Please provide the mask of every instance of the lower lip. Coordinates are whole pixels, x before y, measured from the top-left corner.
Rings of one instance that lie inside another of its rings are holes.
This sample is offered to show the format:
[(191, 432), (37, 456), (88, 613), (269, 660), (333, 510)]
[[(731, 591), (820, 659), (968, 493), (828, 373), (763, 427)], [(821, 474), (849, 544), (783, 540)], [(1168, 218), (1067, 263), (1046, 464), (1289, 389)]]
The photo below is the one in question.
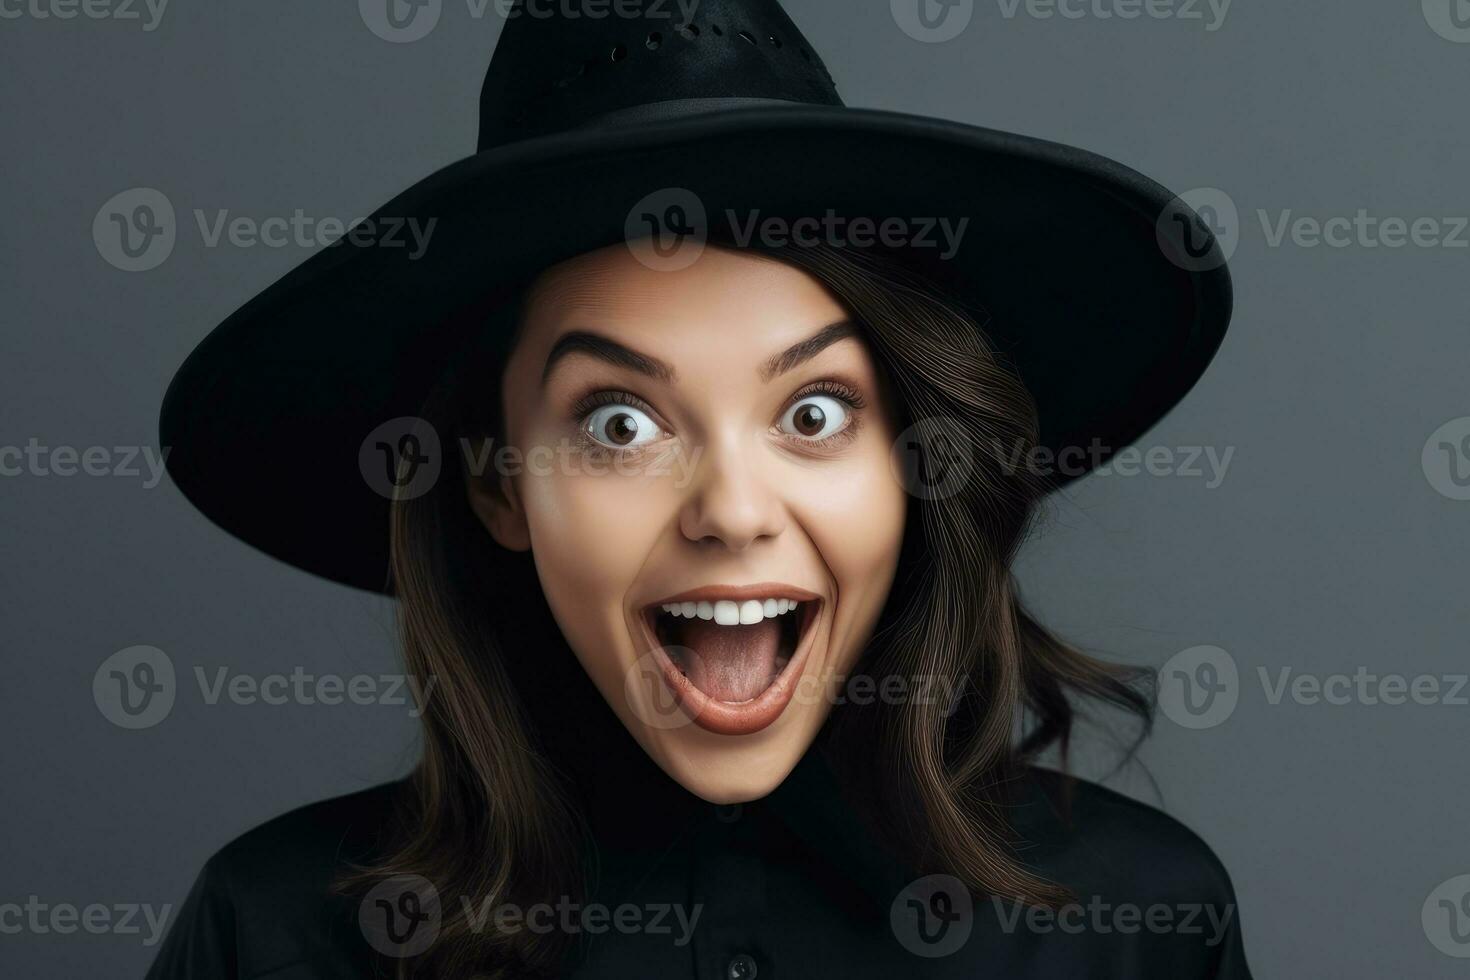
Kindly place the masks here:
[(712, 698), (691, 683), (672, 661), (658, 641), (656, 632), (644, 617), (644, 627), (653, 637), (654, 656), (665, 680), (683, 709), (697, 726), (720, 735), (742, 735), (755, 733), (769, 726), (780, 716), (792, 699), (817, 632), (817, 617), (821, 610), (819, 600), (800, 613), (808, 618), (801, 625), (801, 633), (797, 648), (773, 683), (757, 697), (745, 702), (728, 702)]

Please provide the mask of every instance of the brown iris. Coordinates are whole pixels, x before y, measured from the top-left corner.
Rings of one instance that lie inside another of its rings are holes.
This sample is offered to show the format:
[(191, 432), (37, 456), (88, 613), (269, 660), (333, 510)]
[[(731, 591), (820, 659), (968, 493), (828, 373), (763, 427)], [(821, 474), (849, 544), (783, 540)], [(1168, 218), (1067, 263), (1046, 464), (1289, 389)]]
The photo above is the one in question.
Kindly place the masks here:
[(800, 434), (807, 436), (814, 436), (822, 430), (826, 424), (826, 415), (820, 407), (813, 403), (807, 403), (797, 408), (793, 416), (793, 423)]
[(604, 432), (610, 442), (620, 445), (627, 445), (635, 439), (638, 433), (638, 421), (630, 415), (625, 413), (620, 413), (610, 418), (604, 425)]

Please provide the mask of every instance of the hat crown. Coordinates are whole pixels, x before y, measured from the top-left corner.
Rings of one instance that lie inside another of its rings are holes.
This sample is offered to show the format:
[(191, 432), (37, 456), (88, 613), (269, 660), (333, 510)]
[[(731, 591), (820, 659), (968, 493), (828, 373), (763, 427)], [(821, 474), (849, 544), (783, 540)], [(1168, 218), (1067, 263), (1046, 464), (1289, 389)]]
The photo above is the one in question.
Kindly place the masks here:
[(823, 105), (842, 105), (826, 66), (776, 0), (513, 0), (480, 93), (480, 150), (581, 126), (604, 116), (663, 102), (699, 99), (764, 99)]

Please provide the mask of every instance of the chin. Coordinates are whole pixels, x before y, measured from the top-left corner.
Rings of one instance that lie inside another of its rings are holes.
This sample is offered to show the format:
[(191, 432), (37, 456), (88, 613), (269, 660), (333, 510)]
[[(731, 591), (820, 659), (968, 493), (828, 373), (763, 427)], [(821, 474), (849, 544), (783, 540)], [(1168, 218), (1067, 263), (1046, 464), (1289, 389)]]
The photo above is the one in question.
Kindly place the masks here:
[(730, 746), (709, 751), (679, 751), (678, 747), (668, 747), (674, 751), (666, 757), (664, 751), (652, 756), (667, 774), (692, 794), (712, 804), (730, 805), (754, 801), (769, 795), (785, 780), (810, 745), (810, 739), (797, 744), (789, 742), (769, 750), (753, 752)]

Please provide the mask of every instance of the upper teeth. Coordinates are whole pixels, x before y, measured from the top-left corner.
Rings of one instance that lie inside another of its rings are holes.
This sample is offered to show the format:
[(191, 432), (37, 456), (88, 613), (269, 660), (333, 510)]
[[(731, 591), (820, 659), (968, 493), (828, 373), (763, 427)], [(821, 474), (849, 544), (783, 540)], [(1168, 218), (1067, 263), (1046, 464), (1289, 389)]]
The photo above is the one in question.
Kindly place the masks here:
[(676, 617), (697, 618), (714, 621), (720, 625), (751, 625), (765, 618), (772, 618), (795, 609), (800, 604), (796, 601), (784, 598), (768, 598), (763, 600), (754, 599), (741, 602), (728, 600), (673, 603), (662, 604), (662, 610)]

